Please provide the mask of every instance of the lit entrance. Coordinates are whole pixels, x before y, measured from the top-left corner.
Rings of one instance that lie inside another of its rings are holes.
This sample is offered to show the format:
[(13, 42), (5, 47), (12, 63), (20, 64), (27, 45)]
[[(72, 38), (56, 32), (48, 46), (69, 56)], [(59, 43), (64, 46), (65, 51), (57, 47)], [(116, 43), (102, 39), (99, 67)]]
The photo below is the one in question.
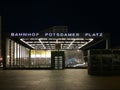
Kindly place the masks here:
[[(7, 38), (6, 36), (4, 39), (6, 42), (2, 43), (4, 44), (3, 49), (4, 68), (19, 68), (37, 68), (42, 69), (40, 68), (55, 69), (74, 68), (88, 67), (87, 66), (87, 55), (84, 54), (84, 50), (87, 48), (91, 47), (91, 46), (99, 43), (103, 41), (109, 42), (108, 41), (108, 37), (105, 34), (101, 33), (60, 33), (42, 33), (44, 34), (39, 33), (35, 33), (31, 34), (21, 33), (10, 33)], [(58, 45), (59, 49), (59, 52), (57, 46), (55, 45)], [(108, 42), (107, 44), (106, 46), (108, 46)], [(33, 36), (30, 36), (31, 35)], [(69, 36), (66, 36), (67, 35)]]

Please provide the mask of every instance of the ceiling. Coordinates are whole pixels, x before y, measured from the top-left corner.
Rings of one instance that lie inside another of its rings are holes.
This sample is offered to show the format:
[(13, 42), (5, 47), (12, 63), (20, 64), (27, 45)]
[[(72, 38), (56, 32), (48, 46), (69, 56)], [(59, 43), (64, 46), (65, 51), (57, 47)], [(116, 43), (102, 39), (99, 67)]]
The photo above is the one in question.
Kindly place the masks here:
[(33, 49), (35, 49), (42, 50), (40, 49), (45, 50), (43, 49), (48, 50), (55, 50), (56, 49), (56, 45), (59, 45), (61, 47), (59, 49), (63, 50), (70, 49), (74, 49), (75, 50), (80, 49), (89, 43), (93, 41), (93, 38), (21, 38), (20, 40), (24, 43), (31, 47)]

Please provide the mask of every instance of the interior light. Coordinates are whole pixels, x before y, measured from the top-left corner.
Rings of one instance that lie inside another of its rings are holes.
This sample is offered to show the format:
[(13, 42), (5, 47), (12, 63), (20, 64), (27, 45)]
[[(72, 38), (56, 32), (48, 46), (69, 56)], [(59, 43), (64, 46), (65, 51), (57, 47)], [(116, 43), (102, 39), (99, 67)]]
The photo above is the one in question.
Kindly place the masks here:
[(56, 43), (58, 43), (58, 39), (56, 39)]
[(26, 42), (22, 39), (20, 39), (20, 40), (29, 46), (34, 49), (34, 47)]
[(68, 48), (72, 47), (71, 46), (75, 41), (75, 39), (69, 44)]
[(44, 48), (45, 50), (46, 48), (40, 38), (39, 40), (41, 44)]
[(94, 40), (95, 39), (90, 38), (89, 41), (77, 48), (79, 48), (79, 49), (86, 45)]
[(7, 58), (10, 58), (9, 54), (8, 56), (7, 54)]

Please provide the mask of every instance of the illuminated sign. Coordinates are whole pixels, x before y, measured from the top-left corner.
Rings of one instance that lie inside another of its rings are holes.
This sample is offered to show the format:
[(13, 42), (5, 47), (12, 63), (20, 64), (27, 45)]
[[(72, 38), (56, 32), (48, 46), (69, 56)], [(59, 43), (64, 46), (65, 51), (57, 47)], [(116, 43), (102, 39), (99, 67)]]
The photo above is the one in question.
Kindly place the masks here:
[(103, 33), (45, 33), (45, 37), (102, 37), (103, 35)]
[(85, 38), (86, 36), (93, 37), (102, 37), (103, 35), (103, 33), (85, 33)]
[(78, 33), (45, 33), (45, 37), (77, 37), (81, 35)]
[(39, 36), (39, 33), (11, 33), (10, 36), (13, 37), (22, 37), (20, 36), (25, 37), (29, 37), (27, 36), (34, 37)]
[(48, 32), (44, 33), (33, 33), (35, 32), (31, 33), (18, 33), (20, 32), (16, 33), (13, 32), (9, 34), (11, 35), (9, 36), (14, 37), (103, 37), (103, 33), (46, 33)]

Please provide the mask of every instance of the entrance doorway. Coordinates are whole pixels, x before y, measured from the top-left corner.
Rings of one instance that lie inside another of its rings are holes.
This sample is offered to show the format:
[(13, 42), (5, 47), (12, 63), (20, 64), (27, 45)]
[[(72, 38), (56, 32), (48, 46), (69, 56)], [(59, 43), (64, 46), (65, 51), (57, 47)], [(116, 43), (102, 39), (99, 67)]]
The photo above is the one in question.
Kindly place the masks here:
[(53, 69), (57, 69), (61, 70), (64, 69), (65, 65), (65, 58), (64, 51), (52, 51), (51, 54), (51, 59), (52, 67)]

